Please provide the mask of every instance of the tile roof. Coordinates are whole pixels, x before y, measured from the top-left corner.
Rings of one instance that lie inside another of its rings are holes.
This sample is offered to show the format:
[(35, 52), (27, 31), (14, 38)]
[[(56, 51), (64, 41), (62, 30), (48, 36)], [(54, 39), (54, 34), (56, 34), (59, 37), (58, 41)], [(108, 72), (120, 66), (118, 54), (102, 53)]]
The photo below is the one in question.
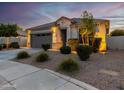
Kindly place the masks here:
[(50, 22), (52, 23), (49, 23), (37, 26), (26, 29), (27, 30), (31, 30), (35, 31), (40, 30), (44, 30), (51, 29), (49, 28), (55, 24), (55, 22)]
[[(56, 20), (55, 22), (53, 22), (41, 25), (33, 27), (26, 29), (27, 30), (31, 30), (35, 31), (42, 30), (47, 30), (51, 28), (51, 26), (55, 25), (56, 24)], [(73, 21), (71, 22), (74, 23), (72, 22), (76, 23), (79, 23), (80, 22), (80, 18), (73, 18), (69, 20)], [(107, 21), (109, 20), (100, 19), (96, 19), (95, 18), (96, 22), (99, 22), (102, 21), (100, 22)], [(61, 18), (62, 18), (62, 17), (61, 16)], [(68, 19), (69, 19), (69, 18), (68, 17)]]

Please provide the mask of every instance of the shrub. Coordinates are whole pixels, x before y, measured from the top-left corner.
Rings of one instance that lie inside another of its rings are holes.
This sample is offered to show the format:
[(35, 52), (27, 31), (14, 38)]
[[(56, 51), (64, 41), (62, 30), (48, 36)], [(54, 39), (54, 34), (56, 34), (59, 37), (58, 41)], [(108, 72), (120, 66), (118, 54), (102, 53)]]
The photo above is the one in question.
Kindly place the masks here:
[(124, 30), (116, 30), (112, 31), (110, 35), (113, 36), (124, 36)]
[(86, 61), (90, 56), (90, 55), (92, 52), (92, 47), (87, 45), (79, 45), (77, 48), (77, 53), (79, 57), (82, 61)]
[(27, 58), (31, 56), (25, 51), (22, 51), (18, 53), (16, 58), (19, 59)]
[(43, 62), (48, 60), (49, 56), (45, 53), (43, 53), (39, 54), (36, 58), (36, 61), (39, 62)]
[(7, 47), (6, 44), (2, 44), (2, 48), (6, 48)]
[(50, 44), (42, 44), (42, 47), (46, 52), (49, 48), (50, 50)]
[(13, 48), (19, 48), (19, 46), (18, 42), (13, 42), (9, 45)]
[(101, 42), (102, 39), (100, 38), (95, 38), (93, 48), (93, 52), (96, 52), (94, 53), (98, 52)]
[(63, 61), (62, 62), (59, 66), (59, 69), (63, 71), (69, 72), (73, 72), (74, 71), (79, 70), (79, 63), (69, 58), (70, 59), (67, 59)]
[(69, 39), (68, 42), (69, 47), (71, 47), (71, 50), (74, 51), (75, 51), (77, 46), (78, 46), (79, 42), (79, 40), (77, 39)]
[(2, 44), (0, 44), (0, 50), (2, 50)]
[(70, 54), (71, 52), (71, 48), (68, 46), (64, 46), (60, 48), (60, 52), (63, 54)]

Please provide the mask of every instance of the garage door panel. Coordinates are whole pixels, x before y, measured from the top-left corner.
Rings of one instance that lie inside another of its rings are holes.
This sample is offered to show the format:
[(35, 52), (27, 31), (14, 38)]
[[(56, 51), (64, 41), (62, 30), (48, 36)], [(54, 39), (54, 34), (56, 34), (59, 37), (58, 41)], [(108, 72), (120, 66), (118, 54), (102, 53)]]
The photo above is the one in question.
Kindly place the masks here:
[(41, 36), (31, 36), (31, 47), (34, 48), (41, 48), (42, 44), (50, 44), (51, 46), (52, 42), (52, 35), (51, 34), (46, 36), (39, 35)]

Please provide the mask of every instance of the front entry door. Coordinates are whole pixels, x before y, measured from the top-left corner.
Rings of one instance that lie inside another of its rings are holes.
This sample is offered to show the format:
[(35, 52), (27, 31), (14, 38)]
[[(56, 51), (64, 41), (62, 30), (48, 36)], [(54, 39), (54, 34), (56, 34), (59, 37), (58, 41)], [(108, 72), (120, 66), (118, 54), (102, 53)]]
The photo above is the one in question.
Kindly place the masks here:
[(66, 46), (67, 32), (67, 30), (65, 29), (61, 29), (61, 34), (63, 46)]

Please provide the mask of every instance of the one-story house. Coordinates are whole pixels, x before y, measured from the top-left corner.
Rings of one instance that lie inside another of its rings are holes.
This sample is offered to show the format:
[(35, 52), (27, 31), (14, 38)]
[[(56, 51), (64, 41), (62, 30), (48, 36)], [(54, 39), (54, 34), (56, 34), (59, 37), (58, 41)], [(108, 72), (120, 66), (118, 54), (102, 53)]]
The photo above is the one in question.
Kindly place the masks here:
[[(52, 49), (59, 49), (62, 45), (66, 45), (68, 44), (68, 40), (73, 38), (74, 39), (78, 39), (80, 42), (80, 38), (81, 38), (79, 26), (80, 22), (80, 18), (72, 18), (62, 17), (60, 18), (54, 22), (49, 23), (34, 27), (33, 27), (26, 29), (27, 33), (27, 47), (37, 48), (41, 48), (41, 45), (44, 44), (48, 44), (48, 43), (50, 44)], [(95, 19), (97, 27), (96, 33), (95, 37), (99, 37), (103, 40), (101, 40), (100, 48), (99, 50), (101, 51), (106, 50), (106, 36), (109, 32), (109, 20), (99, 19)]]

